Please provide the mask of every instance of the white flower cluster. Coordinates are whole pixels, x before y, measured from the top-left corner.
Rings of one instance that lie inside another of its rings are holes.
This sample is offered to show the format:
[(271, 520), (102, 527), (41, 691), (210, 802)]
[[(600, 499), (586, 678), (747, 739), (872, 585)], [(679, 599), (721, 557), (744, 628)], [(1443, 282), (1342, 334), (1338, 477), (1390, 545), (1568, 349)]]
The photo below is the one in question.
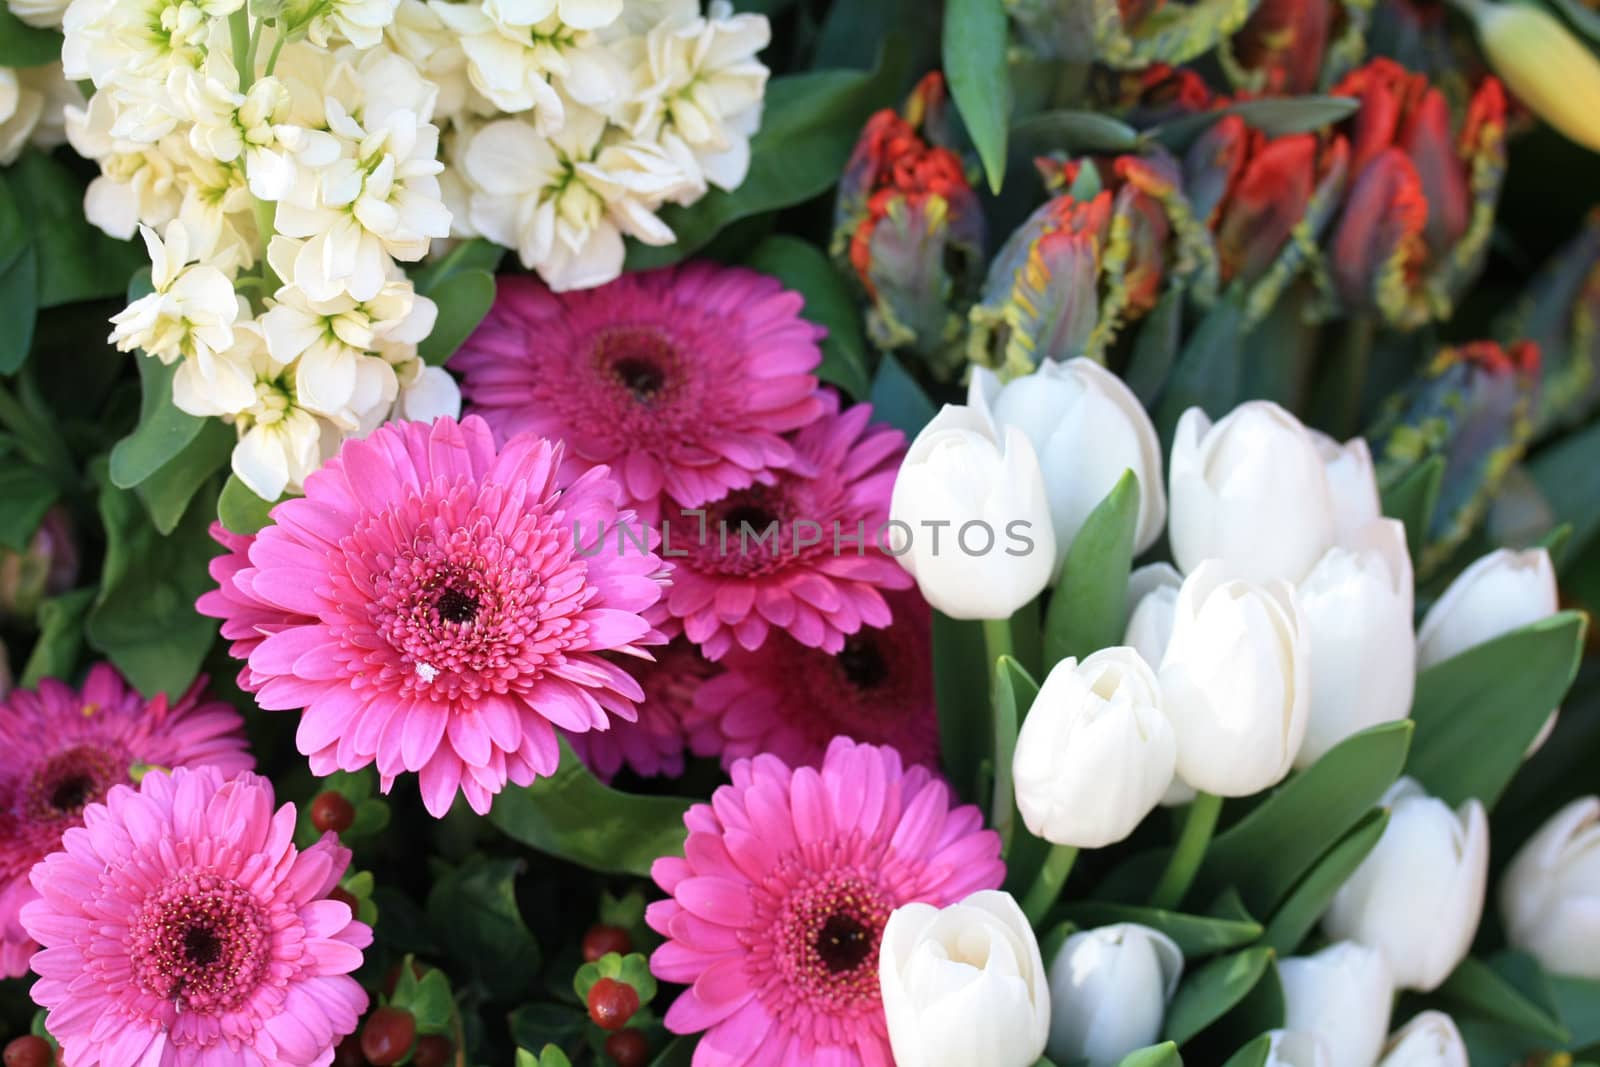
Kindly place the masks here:
[(398, 264), (419, 261), (442, 239), (480, 235), (509, 247), (557, 289), (602, 284), (621, 273), (624, 233), (661, 245), (674, 237), (654, 212), (667, 202), (689, 203), (713, 185), (732, 188), (745, 176), (768, 70), (753, 58), (768, 41), (768, 22), (715, 0), (707, 17), (695, 0), (282, 0), (244, 5), (244, 0), (71, 0), (62, 14), (64, 75), (95, 86), (88, 105), (67, 109), (67, 136), (77, 151), (101, 164), (84, 205), (89, 220), (116, 237), (142, 235), (151, 253), (153, 291), (114, 317), (113, 343), (176, 366), (173, 400), (187, 413), (228, 418), (240, 429), (233, 470), (267, 500), (296, 489), (345, 436), (365, 434), (389, 418), (427, 418), (459, 411), (460, 394), (449, 377), (417, 356), (439, 309), (415, 290)]
[(76, 86), (64, 78), (60, 64), (54, 63), (35, 67), (19, 68), (0, 67), (0, 165), (8, 165), (15, 161), (28, 144), (48, 149), (65, 143), (65, 112), (67, 107), (82, 104), (82, 97)]

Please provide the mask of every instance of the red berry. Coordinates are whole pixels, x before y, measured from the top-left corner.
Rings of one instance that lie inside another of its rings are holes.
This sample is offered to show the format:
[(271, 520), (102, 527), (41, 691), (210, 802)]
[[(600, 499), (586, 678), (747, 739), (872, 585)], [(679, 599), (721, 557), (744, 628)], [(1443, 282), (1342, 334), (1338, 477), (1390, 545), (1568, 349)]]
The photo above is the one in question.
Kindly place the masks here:
[(604, 1045), (604, 1051), (621, 1067), (644, 1067), (648, 1060), (649, 1052), (648, 1042), (642, 1031), (630, 1028), (619, 1031), (608, 1036)]
[(620, 927), (607, 924), (596, 924), (587, 931), (582, 942), (582, 954), (585, 962), (593, 962), (610, 953), (626, 955), (632, 950), (631, 939), (627, 931)]
[(311, 807), (311, 819), (314, 827), (321, 832), (343, 833), (353, 825), (356, 814), (354, 806), (342, 795), (334, 791), (325, 791), (315, 798)]
[(411, 1062), (414, 1067), (444, 1067), (451, 1062), (455, 1051), (453, 1043), (443, 1035), (432, 1034), (419, 1037)]
[(610, 978), (601, 978), (591, 988), (587, 997), (587, 1005), (591, 1019), (602, 1028), (609, 1031), (619, 1031), (640, 1008), (639, 993), (629, 984)]
[(14, 1039), (5, 1046), (3, 1054), (4, 1067), (51, 1067), (54, 1057), (52, 1046), (45, 1039), (32, 1035), (25, 1035)]
[(369, 1062), (377, 1067), (391, 1067), (401, 1061), (409, 1053), (416, 1034), (415, 1018), (408, 1012), (391, 1006), (377, 1008), (370, 1016), (361, 1030), (361, 1050)]
[(342, 887), (336, 886), (328, 894), (329, 899), (343, 902), (350, 909), (352, 916), (356, 915), (359, 905), (358, 899), (351, 893)]
[(333, 1063), (332, 1067), (367, 1067), (367, 1061), (361, 1050), (360, 1039), (357, 1034), (349, 1034), (335, 1048)]

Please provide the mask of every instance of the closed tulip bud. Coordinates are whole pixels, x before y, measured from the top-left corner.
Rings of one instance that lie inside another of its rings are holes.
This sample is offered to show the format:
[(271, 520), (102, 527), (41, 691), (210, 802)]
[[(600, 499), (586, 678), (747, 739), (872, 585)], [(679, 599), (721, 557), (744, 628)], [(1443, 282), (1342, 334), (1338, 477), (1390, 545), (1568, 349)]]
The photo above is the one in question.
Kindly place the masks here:
[(916, 580), (925, 598), (937, 609), (957, 619), (1005, 619), (1038, 595), (1049, 581), (1056, 557), (1053, 527), (1040, 464), (1025, 434), (1013, 427), (999, 432), (981, 412), (948, 404), (914, 440), (895, 480), (890, 509), (890, 550)]
[(1323, 460), (1333, 511), (1335, 543), (1344, 544), (1381, 517), (1381, 503), (1371, 451), (1364, 438), (1355, 438), (1341, 445), (1332, 438), (1312, 430), (1311, 435)]
[[(1424, 618), (1418, 631), (1418, 668), (1424, 670), (1490, 640), (1553, 615), (1559, 610), (1557, 583), (1548, 550), (1539, 548), (1522, 551), (1501, 548), (1478, 559), (1457, 576)], [(1559, 709), (1553, 709), (1528, 751), (1530, 755), (1540, 747), (1554, 727)]]
[(1427, 795), (1413, 779), (1401, 778), (1384, 797), (1390, 812), (1389, 823), (1375, 848), (1337, 892), (1322, 924), (1333, 939), (1350, 939), (1375, 948), (1384, 954), (1397, 988), (1430, 992), (1438, 987), (1467, 954), (1478, 925), (1484, 900), (1489, 852), (1488, 828), (1482, 803), (1472, 798), (1454, 812), (1442, 801)]
[(1246, 402), (1214, 425), (1200, 409), (1187, 410), (1177, 425), (1170, 463), (1170, 538), (1175, 564), (1187, 575), (1209, 558), (1225, 561), (1236, 576), (1257, 581), (1282, 579), (1293, 582), (1303, 577), (1334, 541), (1333, 507), (1322, 458), (1308, 431), (1291, 413), (1268, 401)]
[(1270, 1039), (1268, 1054), (1262, 1067), (1330, 1067), (1330, 1055), (1324, 1042), (1317, 1034), (1293, 1030), (1279, 1029), (1267, 1032)]
[(1349, 547), (1332, 547), (1296, 589), (1307, 624), (1311, 653), (1311, 712), (1306, 735), (1295, 765), (1308, 767), (1346, 737), (1372, 726), (1405, 718), (1411, 708), (1416, 672), (1416, 653), (1413, 629), (1413, 576), (1403, 523), (1381, 518), (1350, 540)]
[(1137, 569), (1130, 575), (1128, 597), (1129, 620), (1123, 643), (1137, 650), (1146, 663), (1157, 666), (1161, 663), (1171, 637), (1177, 595), (1184, 579), (1169, 563), (1153, 563)]
[(1557, 813), (1521, 848), (1501, 879), (1500, 904), (1509, 944), (1534, 955), (1549, 972), (1600, 981), (1600, 797), (1590, 796), (1577, 799)]
[(1556, 18), (1543, 9), (1519, 3), (1473, 3), (1469, 9), (1475, 21), (1479, 38), (1491, 66), (1511, 90), (1527, 107), (1569, 139), (1592, 150), (1600, 151), (1600, 117), (1592, 103), (1600, 97), (1600, 61)]
[(1134, 394), (1118, 377), (1093, 360), (1078, 358), (1062, 363), (1047, 360), (1035, 372), (1002, 385), (993, 371), (976, 366), (971, 379), (969, 405), (989, 411), (999, 427), (1017, 427), (1027, 436), (1039, 458), (1055, 530), (1058, 566), (1086, 519), (1130, 469), (1139, 481), (1140, 497), (1134, 551), (1141, 553), (1159, 538), (1166, 514), (1160, 443), (1151, 420)]
[(1328, 1067), (1370, 1067), (1378, 1055), (1387, 1035), (1394, 991), (1390, 971), (1380, 951), (1349, 941), (1336, 943), (1311, 956), (1284, 958), (1277, 966), (1284, 992), (1287, 1028), (1317, 1035), (1326, 1048)]
[(1127, 1053), (1154, 1043), (1160, 1033), (1166, 1010), (1182, 972), (1183, 954), (1169, 936), (1136, 923), (1120, 923), (1073, 934), (1066, 940), (1049, 967), (1052, 1008), (1048, 1054), (1055, 1063), (1087, 1061), (1088, 1067), (1116, 1065)]
[(1391, 1036), (1377, 1067), (1470, 1067), (1470, 1058), (1464, 1041), (1451, 1016), (1439, 1011), (1424, 1011), (1411, 1019), (1407, 1024)]
[(1099, 848), (1125, 839), (1157, 804), (1172, 779), (1177, 755), (1176, 738), (1160, 707), (1160, 691), (1155, 674), (1134, 649), (1121, 647), (1101, 650), (1079, 662), (1070, 656), (1053, 667), (1034, 701), (1017, 738), (1013, 767), (1017, 806), (1030, 832), (1054, 843), (1085, 848)]
[(879, 968), (882, 1002), (895, 1063), (903, 1067), (964, 1067), (978, 1062), (999, 1067), (1030, 1067), (1042, 1055), (1051, 1026), (1051, 999), (1039, 946), (1025, 916), (1010, 894), (987, 889), (943, 909), (922, 903), (907, 904), (893, 911), (882, 935)]
[(1309, 716), (1310, 664), (1306, 622), (1293, 590), (1285, 581), (1259, 584), (1230, 577), (1224, 563), (1208, 560), (1187, 577), (1177, 599), (1172, 637), (1160, 669), (1163, 706), (1178, 738), (1178, 775), (1193, 788), (1224, 797), (1255, 794), (1284, 779), (1304, 740)]

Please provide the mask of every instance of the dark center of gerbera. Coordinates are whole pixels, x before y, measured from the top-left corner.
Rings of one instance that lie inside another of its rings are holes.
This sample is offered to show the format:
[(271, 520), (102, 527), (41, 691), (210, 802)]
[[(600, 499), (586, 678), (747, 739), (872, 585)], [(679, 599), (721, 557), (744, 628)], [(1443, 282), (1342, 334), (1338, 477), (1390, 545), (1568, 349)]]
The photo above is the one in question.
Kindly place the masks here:
[(665, 374), (661, 368), (645, 359), (622, 359), (613, 365), (613, 371), (637, 401), (647, 403), (657, 397), (665, 382)]
[(135, 980), (146, 993), (164, 1001), (178, 1001), (180, 1010), (208, 1014), (231, 1011), (250, 998), (271, 964), (271, 928), (265, 911), (248, 888), (202, 869), (183, 873), (150, 894), (128, 928), (129, 957)]
[(127, 780), (128, 763), (126, 759), (93, 746), (79, 745), (59, 752), (37, 768), (31, 783), (27, 808), (34, 821), (48, 822), (77, 816), (85, 805), (102, 799), (111, 786)]
[(859, 633), (847, 639), (837, 658), (840, 668), (851, 685), (863, 690), (873, 689), (885, 681), (889, 674), (888, 664), (877, 641), (865, 633)]
[(784, 981), (771, 992), (781, 1000), (836, 1015), (876, 1009), (878, 1002), (878, 956), (882, 933), (895, 904), (870, 871), (845, 869), (797, 874), (798, 884), (791, 887), (773, 914), (758, 924)]
[(183, 941), (183, 951), (189, 962), (200, 967), (207, 967), (215, 962), (221, 955), (222, 945), (220, 940), (214, 932), (206, 927), (197, 925), (192, 927), (185, 933)]
[(468, 593), (454, 587), (448, 587), (435, 603), (435, 608), (441, 620), (447, 622), (461, 624), (472, 622), (477, 616), (479, 605), (477, 598)]
[(816, 947), (817, 954), (828, 971), (835, 974), (853, 969), (859, 966), (872, 951), (874, 939), (872, 931), (853, 915), (840, 913), (828, 916), (817, 936)]
[(723, 513), (722, 521), (726, 526), (729, 536), (736, 536), (748, 526), (750, 535), (760, 535), (771, 525), (779, 521), (778, 516), (760, 504), (747, 503), (731, 508)]
[(656, 330), (625, 327), (606, 330), (595, 340), (594, 347), (596, 362), (603, 373), (608, 374), (640, 405), (648, 407), (657, 402), (669, 385), (672, 369), (677, 363), (675, 350), (672, 344)]
[(95, 785), (93, 778), (86, 774), (77, 774), (65, 778), (57, 783), (51, 793), (50, 805), (63, 814), (75, 812), (82, 808), (94, 791)]

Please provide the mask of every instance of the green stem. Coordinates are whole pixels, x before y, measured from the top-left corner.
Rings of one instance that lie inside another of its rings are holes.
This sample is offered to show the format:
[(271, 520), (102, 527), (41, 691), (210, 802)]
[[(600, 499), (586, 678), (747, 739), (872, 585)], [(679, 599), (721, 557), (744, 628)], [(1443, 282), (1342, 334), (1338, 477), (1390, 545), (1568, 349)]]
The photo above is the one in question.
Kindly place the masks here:
[(264, 76), (269, 78), (273, 75), (282, 50), (288, 38), (288, 33), (280, 27), (264, 69)]
[(1061, 890), (1078, 856), (1078, 848), (1066, 845), (1053, 845), (1036, 877), (1021, 901), (1021, 908), (1031, 924), (1036, 926), (1044, 917), (1060, 896)]
[(252, 36), (247, 4), (230, 14), (229, 21), (232, 54), (239, 81), (239, 93), (247, 92), (253, 80), (252, 50), (251, 46)]
[(1183, 826), (1172, 855), (1150, 899), (1151, 907), (1168, 910), (1177, 908), (1193, 883), (1216, 827), (1223, 800), (1219, 796), (1201, 792), (1188, 807)]
[(275, 204), (255, 197), (253, 204), (254, 216), (258, 232), (260, 256), (259, 266), (265, 295), (270, 296), (276, 294), (281, 284), (267, 257), (267, 250), (275, 231)]
[(986, 619), (982, 621), (989, 673), (992, 678), (998, 659), (1002, 656), (1014, 656), (1014, 641), (1011, 618), (1004, 619)]

